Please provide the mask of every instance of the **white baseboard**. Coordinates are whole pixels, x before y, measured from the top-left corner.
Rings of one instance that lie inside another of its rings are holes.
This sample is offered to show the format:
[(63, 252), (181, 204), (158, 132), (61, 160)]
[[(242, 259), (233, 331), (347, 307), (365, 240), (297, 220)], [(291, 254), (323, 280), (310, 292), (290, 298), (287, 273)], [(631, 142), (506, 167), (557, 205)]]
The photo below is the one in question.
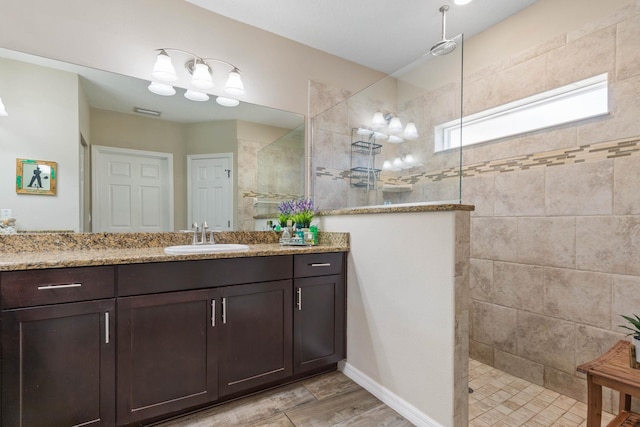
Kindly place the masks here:
[(355, 382), (384, 403), (393, 409), (413, 424), (419, 427), (445, 427), (437, 422), (397, 395), (376, 382), (359, 370), (346, 362), (343, 361), (338, 363), (338, 369)]

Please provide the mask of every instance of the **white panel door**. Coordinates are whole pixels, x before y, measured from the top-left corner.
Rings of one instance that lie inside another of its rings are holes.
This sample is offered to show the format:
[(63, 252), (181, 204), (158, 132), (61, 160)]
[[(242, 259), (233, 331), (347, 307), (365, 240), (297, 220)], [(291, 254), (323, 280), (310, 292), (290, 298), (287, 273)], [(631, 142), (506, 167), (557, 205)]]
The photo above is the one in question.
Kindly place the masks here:
[(93, 232), (136, 232), (173, 231), (173, 187), (172, 154), (93, 146), (92, 151), (93, 189)]
[(190, 190), (188, 197), (189, 208), (188, 212), (190, 225), (196, 222), (200, 225), (206, 220), (210, 230), (221, 231), (229, 231), (233, 229), (233, 207), (231, 166), (232, 160), (231, 154), (211, 154), (209, 155), (198, 155), (188, 156), (189, 181), (188, 185)]

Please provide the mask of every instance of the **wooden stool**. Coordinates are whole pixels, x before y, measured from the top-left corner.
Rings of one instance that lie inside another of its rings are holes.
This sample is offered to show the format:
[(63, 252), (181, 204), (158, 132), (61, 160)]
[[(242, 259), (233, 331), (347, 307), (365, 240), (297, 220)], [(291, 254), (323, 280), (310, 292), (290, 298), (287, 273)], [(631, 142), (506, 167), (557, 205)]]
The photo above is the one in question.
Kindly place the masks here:
[(631, 396), (640, 397), (640, 370), (631, 368), (629, 359), (630, 351), (630, 342), (621, 340), (604, 354), (590, 362), (578, 366), (577, 371), (587, 374), (588, 400), (587, 427), (600, 427), (602, 411), (602, 387), (604, 386), (620, 392), (619, 414), (607, 427), (622, 426), (640, 426), (640, 415), (630, 412)]

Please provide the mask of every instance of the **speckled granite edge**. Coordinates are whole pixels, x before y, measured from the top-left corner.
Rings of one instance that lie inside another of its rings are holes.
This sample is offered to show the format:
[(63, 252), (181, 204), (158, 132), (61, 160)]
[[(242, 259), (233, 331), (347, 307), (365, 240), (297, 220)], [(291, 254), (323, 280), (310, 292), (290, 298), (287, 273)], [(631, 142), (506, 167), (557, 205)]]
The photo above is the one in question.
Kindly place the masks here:
[(476, 207), (472, 205), (456, 204), (434, 204), (430, 205), (427, 204), (423, 205), (392, 205), (372, 207), (361, 207), (332, 210), (327, 210), (318, 212), (318, 216), (343, 215), (372, 214), (404, 213), (417, 212), (430, 212), (453, 211), (473, 211)]
[[(426, 204), (422, 205), (392, 205), (369, 207), (361, 207), (347, 208), (328, 210), (322, 210), (317, 213), (318, 216), (343, 215), (392, 213), (413, 212), (448, 211), (453, 211), (458, 210), (467, 211), (471, 211), (475, 210), (475, 206), (462, 204)], [(266, 219), (277, 218), (278, 212), (271, 214), (262, 214), (252, 217), (255, 219)]]
[[(174, 233), (49, 233), (0, 235), (0, 263), (4, 260), (7, 254), (70, 251), (120, 250), (127, 249), (154, 248), (163, 248), (167, 246), (191, 244), (193, 235), (189, 233), (172, 232)], [(213, 233), (216, 243), (237, 243), (250, 245), (271, 244), (277, 244), (281, 233), (255, 231), (253, 232), (223, 232)], [(335, 233), (319, 232), (319, 245), (343, 246), (349, 248), (349, 238), (348, 233)]]
[(9, 254), (2, 254), (0, 261), (0, 272), (25, 270), (113, 265), (163, 262), (216, 259), (254, 257), (335, 252), (348, 252), (348, 247), (337, 245), (326, 245), (295, 247), (261, 243), (259, 244), (249, 245), (249, 250), (240, 252), (223, 252), (208, 254), (182, 255), (166, 255), (162, 247), (111, 249), (94, 249), (88, 250), (25, 252)]

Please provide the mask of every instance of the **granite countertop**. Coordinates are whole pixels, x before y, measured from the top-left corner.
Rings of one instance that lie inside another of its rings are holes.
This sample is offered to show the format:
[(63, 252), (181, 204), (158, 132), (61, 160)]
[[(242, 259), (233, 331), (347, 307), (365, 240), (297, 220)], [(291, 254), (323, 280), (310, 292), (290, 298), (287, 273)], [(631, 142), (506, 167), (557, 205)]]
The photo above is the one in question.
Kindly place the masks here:
[[(472, 211), (476, 208), (472, 205), (452, 203), (431, 203), (425, 202), (421, 203), (396, 204), (377, 206), (367, 206), (327, 210), (320, 210), (316, 216), (349, 215), (372, 214), (407, 213), (418, 212), (430, 212), (453, 211), (459, 210), (462, 211)], [(278, 217), (278, 213), (272, 213), (270, 214), (262, 214), (252, 217), (255, 219), (269, 219)]]
[(8, 271), (106, 265), (230, 258), (267, 256), (312, 253), (345, 252), (349, 250), (348, 233), (321, 233), (319, 246), (281, 246), (277, 241), (279, 234), (268, 232), (231, 233), (216, 233), (218, 243), (240, 243), (249, 245), (249, 250), (240, 252), (223, 252), (207, 254), (171, 255), (164, 253), (164, 246), (188, 244), (191, 237), (180, 233), (88, 233), (69, 234), (49, 233), (51, 234), (0, 236), (0, 271)]

